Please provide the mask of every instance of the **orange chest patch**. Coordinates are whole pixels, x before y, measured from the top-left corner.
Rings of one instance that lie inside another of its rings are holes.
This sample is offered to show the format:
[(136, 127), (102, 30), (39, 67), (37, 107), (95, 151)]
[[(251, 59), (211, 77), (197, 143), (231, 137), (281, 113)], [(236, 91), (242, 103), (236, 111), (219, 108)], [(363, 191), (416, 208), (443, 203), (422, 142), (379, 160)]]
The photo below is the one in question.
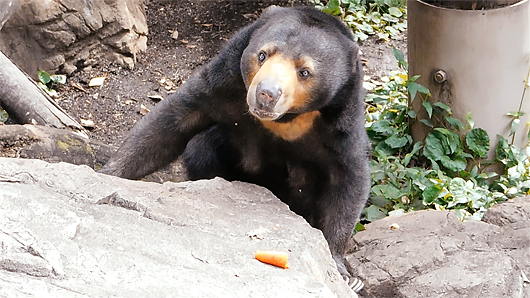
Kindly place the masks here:
[(311, 130), (314, 124), (315, 119), (320, 115), (320, 111), (314, 111), (306, 113), (300, 115), (291, 121), (286, 123), (282, 123), (271, 121), (261, 121), (265, 128), (266, 128), (272, 132), (277, 136), (285, 140), (293, 141), (301, 137)]

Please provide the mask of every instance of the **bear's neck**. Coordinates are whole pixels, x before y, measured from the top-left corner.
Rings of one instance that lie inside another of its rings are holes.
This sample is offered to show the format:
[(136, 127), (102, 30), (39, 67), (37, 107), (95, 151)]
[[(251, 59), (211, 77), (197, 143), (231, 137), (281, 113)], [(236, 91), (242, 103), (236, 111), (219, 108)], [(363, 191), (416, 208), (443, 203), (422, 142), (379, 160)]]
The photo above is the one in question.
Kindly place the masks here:
[(265, 128), (271, 131), (275, 135), (283, 139), (288, 141), (292, 141), (296, 140), (300, 138), (311, 130), (313, 126), (315, 120), (320, 114), (319, 110), (306, 113), (302, 114), (292, 114), (295, 115), (289, 122), (267, 121), (261, 120), (261, 122)]

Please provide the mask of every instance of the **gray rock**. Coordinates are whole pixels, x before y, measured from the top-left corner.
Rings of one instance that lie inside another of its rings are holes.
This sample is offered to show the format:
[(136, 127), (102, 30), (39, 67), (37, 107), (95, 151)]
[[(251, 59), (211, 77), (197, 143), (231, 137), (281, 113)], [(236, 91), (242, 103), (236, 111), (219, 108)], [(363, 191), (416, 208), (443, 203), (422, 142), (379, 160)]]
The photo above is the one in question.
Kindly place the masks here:
[(39, 0), (20, 0), (22, 4), (21, 8), (13, 15), (9, 19), (0, 32), (0, 50), (16, 64), (30, 75), (35, 76), (38, 70), (42, 69), (53, 72), (65, 68), (64, 72), (71, 73), (73, 66), (82, 64), (88, 58), (97, 60), (103, 56), (113, 59), (131, 68), (134, 66), (136, 54), (146, 49), (147, 35), (148, 31), (144, 8), (145, 0), (94, 0), (90, 1), (80, 0), (45, 1)]
[[(76, 166), (64, 163), (52, 164), (38, 160), (0, 158), (0, 297), (346, 297), (355, 297), (337, 271), (321, 232), (312, 228), (300, 217), (294, 214), (267, 190), (254, 185), (238, 182), (228, 182), (219, 178), (207, 181), (161, 184), (126, 180), (96, 173), (87, 166)], [(282, 269), (261, 263), (253, 258), (255, 250), (281, 250), (290, 252), (290, 269)]]
[[(530, 197), (516, 199), (496, 206), (487, 211), (482, 222), (460, 222), (452, 211), (423, 211), (385, 218), (365, 226), (366, 230), (358, 233), (353, 237), (358, 246), (347, 259), (353, 264), (366, 285), (361, 297), (492, 297), (530, 297), (530, 285), (527, 277), (530, 273), (530, 230), (529, 225)], [(391, 229), (392, 224), (398, 224), (398, 229)]]

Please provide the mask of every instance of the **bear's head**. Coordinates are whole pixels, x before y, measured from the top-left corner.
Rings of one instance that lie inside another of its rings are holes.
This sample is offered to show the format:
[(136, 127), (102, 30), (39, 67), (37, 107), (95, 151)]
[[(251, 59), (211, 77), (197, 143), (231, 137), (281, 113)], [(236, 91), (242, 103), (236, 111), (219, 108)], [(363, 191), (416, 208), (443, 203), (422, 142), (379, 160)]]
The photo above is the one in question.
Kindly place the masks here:
[(262, 121), (287, 121), (299, 115), (319, 110), (333, 101), (339, 92), (353, 82), (352, 78), (359, 75), (357, 53), (358, 49), (347, 28), (342, 24), (330, 16), (324, 15), (315, 11), (314, 15), (301, 14), (297, 11), (278, 8), (266, 10), (262, 17), (263, 23), (252, 35), (241, 59), (241, 71), (247, 90), (247, 102), (250, 113)]

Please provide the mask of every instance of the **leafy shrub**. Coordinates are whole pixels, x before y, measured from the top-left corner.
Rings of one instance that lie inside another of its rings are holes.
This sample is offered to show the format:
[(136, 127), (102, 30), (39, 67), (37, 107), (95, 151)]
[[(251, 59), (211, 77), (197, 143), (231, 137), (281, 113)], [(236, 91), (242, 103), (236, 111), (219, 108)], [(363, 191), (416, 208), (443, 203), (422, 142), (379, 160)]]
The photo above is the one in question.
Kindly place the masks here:
[(5, 123), (9, 118), (9, 116), (7, 112), (1, 108), (0, 109), (0, 122)]
[(327, 1), (323, 0), (313, 0), (312, 2), (321, 10), (332, 15), (338, 16), (353, 29), (356, 40), (365, 40), (368, 36), (377, 34), (381, 39), (386, 40), (395, 36), (406, 29), (407, 25), (406, 16), (406, 0), (331, 0)]
[(38, 77), (39, 81), (37, 83), (38, 86), (42, 89), (49, 95), (52, 97), (57, 97), (58, 95), (56, 90), (54, 89), (56, 88), (58, 84), (65, 84), (66, 82), (66, 76), (64, 75), (55, 75), (57, 74), (51, 75), (44, 70), (40, 70), (38, 73)]
[[(398, 61), (399, 70), (391, 72), (389, 77), (382, 78), (382, 82), (371, 83), (365, 82), (364, 86), (369, 92), (366, 97), (367, 106), (366, 121), (366, 129), (373, 145), (372, 174), (372, 186), (369, 206), (364, 211), (363, 219), (368, 222), (390, 215), (429, 208), (440, 210), (453, 209), (461, 220), (480, 219), (485, 211), (493, 204), (518, 196), (528, 194), (530, 189), (530, 169), (529, 150), (523, 151), (510, 144), (507, 139), (499, 136), (500, 141), (496, 147), (494, 161), (486, 161), (490, 140), (486, 131), (480, 128), (475, 128), (471, 116), (467, 117), (466, 125), (452, 116), (451, 108), (443, 103), (431, 103), (429, 90), (415, 82), (419, 76), (409, 77), (407, 73), (407, 65), (402, 52), (394, 48), (394, 54)], [(418, 120), (415, 113), (409, 105), (409, 98), (413, 100), (420, 100), (429, 117), (420, 121), (431, 128), (423, 142), (414, 142), (410, 132), (410, 124)], [(501, 175), (487, 171), (494, 162), (502, 164)], [(509, 113), (513, 118), (512, 122), (520, 117), (520, 113)]]

